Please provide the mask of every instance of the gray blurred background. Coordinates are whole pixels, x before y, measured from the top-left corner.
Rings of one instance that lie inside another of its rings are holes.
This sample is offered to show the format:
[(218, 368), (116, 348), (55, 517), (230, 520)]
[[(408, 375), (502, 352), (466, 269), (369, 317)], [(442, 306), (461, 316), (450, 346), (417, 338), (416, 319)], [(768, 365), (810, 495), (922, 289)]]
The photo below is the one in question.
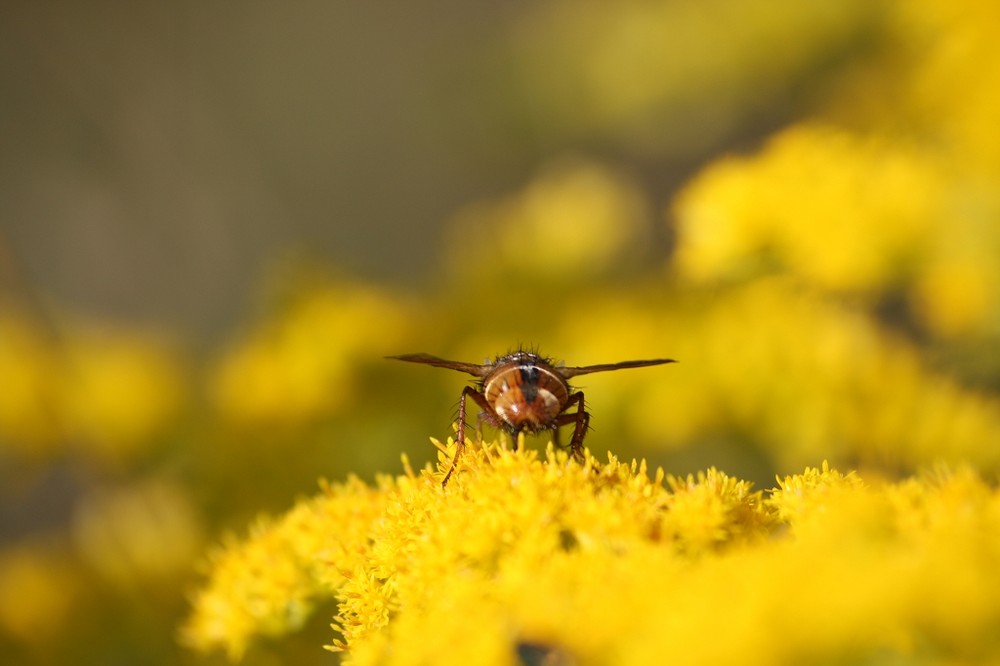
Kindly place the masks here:
[(0, 14), (0, 237), (17, 278), (49, 296), (103, 316), (123, 316), (209, 334), (233, 318), (265, 263), (281, 253), (308, 250), (358, 274), (397, 277), (423, 273), (437, 257), (418, 250), (430, 246), (449, 211), (468, 198), (501, 187), (532, 157), (529, 142), (511, 143), (488, 138), (493, 95), (489, 61), (469, 62), (462, 54), (479, 52), (514, 7), (511, 3), (445, 1), (436, 3), (248, 2), (41, 3), (5, 2)]
[[(655, 207), (665, 203), (674, 185), (713, 147), (746, 143), (800, 111), (799, 100), (821, 88), (830, 63), (856, 51), (868, 19), (856, 10), (842, 26), (813, 10), (786, 13), (782, 25), (801, 23), (817, 34), (791, 70), (757, 63), (751, 77), (742, 66), (709, 61), (699, 70), (708, 43), (760, 38), (761, 25), (742, 25), (725, 2), (707, 2), (704, 16), (694, 16), (677, 2), (676, 34), (682, 36), (697, 22), (699, 42), (672, 41), (671, 28), (657, 27), (653, 39), (672, 42), (667, 50), (602, 23), (600, 7), (575, 24), (567, 4), (441, 0), (430, 3), (195, 1), (125, 3), (3, 2), (0, 13), (0, 262), (7, 285), (93, 313), (171, 327), (199, 339), (217, 333), (238, 317), (266, 265), (284, 254), (307, 253), (358, 277), (412, 280), (430, 274), (442, 257), (433, 249), (449, 216), (462, 204), (511, 191), (550, 156), (578, 150), (626, 166), (643, 181)], [(596, 78), (617, 57), (625, 80), (635, 69), (651, 93), (616, 108), (615, 81)], [(662, 255), (669, 241), (663, 231), (654, 234)]]

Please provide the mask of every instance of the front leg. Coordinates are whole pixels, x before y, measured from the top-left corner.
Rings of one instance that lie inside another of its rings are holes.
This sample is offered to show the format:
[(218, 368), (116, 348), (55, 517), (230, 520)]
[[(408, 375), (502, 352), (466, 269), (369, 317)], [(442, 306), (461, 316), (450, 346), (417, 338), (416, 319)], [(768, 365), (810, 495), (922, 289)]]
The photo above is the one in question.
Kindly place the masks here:
[[(583, 449), (583, 440), (589, 425), (590, 414), (584, 410), (584, 395), (581, 391), (571, 396), (564, 408), (564, 412), (556, 418), (556, 433), (558, 438), (558, 427), (572, 423), (575, 424), (574, 433), (570, 443), (571, 453), (578, 462), (584, 462)], [(577, 411), (570, 413), (566, 413), (575, 403)]]
[(456, 450), (451, 467), (445, 476), (442, 482), (442, 488), (444, 488), (455, 470), (460, 456), (464, 449), (465, 443), (466, 409), (466, 403), (467, 397), (472, 397), (473, 401), (488, 413), (492, 410), (484, 395), (471, 386), (466, 386), (463, 390), (459, 403), (458, 426)]

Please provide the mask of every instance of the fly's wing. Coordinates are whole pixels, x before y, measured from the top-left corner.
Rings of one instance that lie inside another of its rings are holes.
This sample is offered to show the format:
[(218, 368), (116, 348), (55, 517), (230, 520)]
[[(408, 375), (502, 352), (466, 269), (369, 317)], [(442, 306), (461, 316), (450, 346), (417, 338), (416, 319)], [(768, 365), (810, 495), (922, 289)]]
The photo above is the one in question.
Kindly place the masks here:
[(580, 375), (623, 369), (652, 366), (677, 362), (673, 359), (654, 359), (652, 360), (643, 360), (625, 361), (616, 363), (595, 365), (579, 367), (562, 367), (556, 368), (560, 375), (567, 379)]
[(478, 377), (483, 377), (489, 373), (493, 368), (493, 366), (446, 360), (435, 356), (423, 353), (412, 353), (385, 357), (388, 359), (399, 360), (409, 362), (418, 363), (460, 371)]

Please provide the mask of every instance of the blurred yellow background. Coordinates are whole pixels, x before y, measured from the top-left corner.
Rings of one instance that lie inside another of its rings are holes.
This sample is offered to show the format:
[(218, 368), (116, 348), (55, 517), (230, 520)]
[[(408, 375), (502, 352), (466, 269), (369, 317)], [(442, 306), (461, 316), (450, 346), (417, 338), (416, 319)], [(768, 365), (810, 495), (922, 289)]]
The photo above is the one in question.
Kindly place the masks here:
[[(464, 379), (454, 373), (385, 362), (384, 355), (420, 351), (476, 363), (524, 343), (574, 365), (668, 356), (680, 364), (585, 378), (593, 452), (642, 457), (679, 475), (714, 466), (768, 488), (775, 478), (823, 461), (890, 479), (941, 463), (967, 462), (995, 482), (1000, 464), (1000, 48), (994, 34), (1000, 7), (984, 0), (762, 2), (688, 1), (465, 3), (445, 1), (429, 5), (342, 3), (6, 4), (0, 15), (0, 650), (13, 663), (212, 663), (179, 647), (175, 635), (209, 543), (314, 491), (318, 480), (399, 472), (402, 452), (418, 466), (436, 457), (428, 437), (446, 438)], [(336, 662), (322, 650), (332, 609), (320, 609), (294, 639), (250, 651), (244, 663)]]

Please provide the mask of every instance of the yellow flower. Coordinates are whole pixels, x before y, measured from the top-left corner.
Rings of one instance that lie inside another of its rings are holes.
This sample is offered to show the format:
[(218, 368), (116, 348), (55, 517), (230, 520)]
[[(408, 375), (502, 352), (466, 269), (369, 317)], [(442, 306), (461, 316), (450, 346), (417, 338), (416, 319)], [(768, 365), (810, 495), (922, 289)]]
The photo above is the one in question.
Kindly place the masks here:
[(993, 258), (1000, 252), (1000, 187), (1000, 135), (995, 120), (1000, 114), (1000, 54), (993, 27), (1000, 19), (997, 4), (978, 0), (922, 0), (886, 5), (884, 28), (892, 56), (872, 59), (858, 77), (853, 95), (840, 93), (828, 118), (851, 118), (849, 126), (812, 122), (781, 131), (755, 156), (719, 158), (684, 188), (672, 209), (678, 226), (677, 270), (682, 277), (699, 282), (735, 281), (775, 271), (788, 273), (824, 291), (857, 296), (870, 303), (902, 297), (921, 326), (944, 340), (998, 335), (1000, 272)]
[(668, 512), (665, 518), (666, 533), (675, 543), (678, 549), (688, 553), (697, 553), (730, 543), (742, 537), (763, 535), (772, 527), (773, 517), (761, 508), (762, 492), (751, 492), (751, 483), (730, 477), (713, 468), (704, 472), (682, 478), (667, 476), (667, 485), (671, 491), (667, 505)]
[(149, 445), (153, 437), (177, 416), (182, 405), (185, 386), (184, 372), (178, 356), (169, 346), (152, 337), (124, 330), (80, 328), (68, 335), (61, 350), (63, 365), (60, 369), (60, 415), (68, 434), (79, 441), (91, 452), (113, 460), (127, 457)]
[(996, 294), (1000, 293), (1000, 270), (995, 259), (1000, 243), (989, 243), (990, 234), (975, 234), (959, 227), (954, 235), (941, 238), (942, 249), (925, 267), (917, 278), (911, 296), (913, 307), (932, 331), (944, 338), (955, 338), (991, 327), (993, 332), (997, 332), (997, 325), (991, 321), (998, 309)]
[(24, 539), (16, 546), (0, 551), (0, 604), (0, 635), (5, 635), (27, 644), (43, 645), (56, 637), (79, 611), (83, 588), (81, 572), (56, 539), (39, 539)]
[(187, 567), (203, 546), (203, 531), (190, 500), (181, 488), (163, 481), (151, 480), (112, 490), (94, 492), (82, 500), (76, 510), (72, 527), (75, 545), (83, 561), (104, 579), (124, 589), (170, 580)]
[(829, 290), (866, 294), (878, 293), (914, 270), (913, 261), (921, 255), (942, 206), (942, 174), (931, 157), (917, 149), (878, 138), (866, 139), (830, 127), (802, 126), (781, 132), (758, 157), (723, 160), (705, 170), (682, 193), (675, 205), (680, 241), (676, 266), (683, 276), (698, 280), (733, 279), (779, 267)]
[(764, 279), (710, 291), (710, 296), (686, 290), (670, 296), (670, 305), (648, 308), (644, 293), (632, 303), (613, 290), (589, 295), (587, 336), (579, 336), (580, 319), (576, 312), (563, 313), (558, 335), (568, 359), (592, 363), (630, 356), (667, 356), (680, 360), (676, 365), (595, 376), (584, 387), (595, 430), (587, 441), (596, 450), (605, 450), (612, 434), (621, 436), (620, 450), (634, 454), (652, 449), (680, 451), (707, 466), (718, 460), (700, 450), (717, 441), (740, 442), (732, 455), (762, 458), (775, 470), (797, 469), (824, 457), (835, 465), (854, 464), (866, 469), (891, 469), (912, 472), (939, 461), (971, 463), (987, 474), (1000, 471), (1000, 402), (995, 394), (967, 387), (933, 367), (916, 344), (880, 326), (863, 309), (829, 299), (787, 277)]
[(41, 331), (25, 318), (5, 312), (0, 318), (0, 371), (4, 388), (0, 401), (0, 446), (16, 446), (26, 451), (38, 451), (50, 449), (58, 439), (59, 429), (55, 418), (57, 395), (55, 377), (59, 374), (55, 351), (47, 344)]
[(994, 574), (1000, 551), (1000, 494), (967, 470), (887, 483), (839, 473), (827, 465), (779, 480), (779, 487), (765, 494), (716, 470), (684, 478), (648, 473), (643, 463), (571, 461), (563, 451), (510, 450), (504, 443), (467, 447), (457, 473), (443, 491), (439, 483), (455, 449), (452, 442), (441, 448), (439, 469), (381, 479), (374, 489), (352, 480), (300, 504), (283, 518), (256, 528), (244, 542), (232, 542), (216, 557), (183, 635), (201, 649), (223, 646), (236, 658), (254, 636), (294, 631), (312, 602), (331, 597), (339, 601), (334, 649), (346, 650), (351, 664), (513, 664), (526, 655), (584, 664), (721, 663), (767, 654), (768, 663), (836, 662), (881, 659), (983, 661), (1000, 657), (993, 630), (1000, 619), (1000, 583)]
[[(484, 261), (473, 263), (477, 277), (481, 282), (484, 273), (499, 273), (519, 281), (542, 279), (557, 283), (577, 278), (598, 276), (622, 261), (623, 257), (641, 250), (641, 242), (650, 214), (636, 185), (623, 175), (585, 160), (564, 159), (551, 165), (521, 191), (496, 201), (470, 205), (455, 216), (452, 235), (456, 240), (448, 256), (461, 257), (471, 249), (485, 257)], [(464, 266), (466, 262), (453, 262), (451, 266)]]
[(382, 511), (384, 504), (383, 494), (353, 479), (337, 487), (324, 485), (324, 492), (312, 500), (300, 503), (279, 521), (260, 519), (243, 542), (229, 537), (221, 548), (209, 555), (212, 584), (195, 597), (195, 613), (181, 634), (182, 642), (197, 648), (224, 647), (231, 658), (240, 658), (252, 636), (284, 633), (299, 627), (318, 598), (343, 585), (344, 578), (360, 569), (359, 555), (364, 551), (367, 532)]
[(403, 331), (401, 305), (374, 288), (346, 285), (313, 285), (275, 316), (262, 322), (224, 354), (209, 381), (209, 395), (220, 413), (229, 420), (247, 425), (272, 424), (287, 425), (301, 423), (327, 415), (346, 404), (353, 396), (358, 358), (387, 353)]
[(995, 27), (1000, 21), (1000, 7), (988, 0), (920, 0), (892, 5), (894, 19), (891, 24), (899, 44), (912, 63), (905, 81), (906, 96), (895, 102), (896, 113), (900, 111), (934, 142), (942, 144), (968, 163), (996, 172), (1000, 165), (1000, 134), (994, 121), (1000, 111), (1000, 101), (995, 93), (1000, 85), (1000, 49), (996, 41)]
[(5, 383), (0, 402), (0, 436), (0, 441), (38, 452), (73, 443), (92, 456), (115, 461), (126, 459), (149, 446), (154, 438), (179, 413), (185, 381), (184, 372), (177, 352), (155, 336), (127, 329), (70, 322), (58, 334), (46, 333), (26, 317), (7, 315), (0, 318), (0, 375)]

